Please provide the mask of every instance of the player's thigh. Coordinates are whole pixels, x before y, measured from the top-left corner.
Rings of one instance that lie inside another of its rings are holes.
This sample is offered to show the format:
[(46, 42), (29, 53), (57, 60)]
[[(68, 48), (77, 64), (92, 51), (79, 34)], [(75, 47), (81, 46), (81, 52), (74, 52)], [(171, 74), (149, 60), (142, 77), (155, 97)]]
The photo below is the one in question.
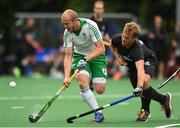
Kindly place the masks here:
[(146, 87), (147, 86), (148, 88), (149, 84), (149, 83), (155, 72), (155, 65), (153, 64), (148, 64), (150, 65), (145, 65), (144, 67), (145, 73), (144, 86)]
[(107, 61), (105, 56), (101, 56), (95, 59), (90, 62), (90, 68), (92, 76), (93, 82), (94, 83), (106, 83), (107, 73)]
[(136, 68), (132, 68), (128, 70), (129, 74), (129, 79), (131, 83), (131, 84), (133, 87), (134, 88), (138, 87), (137, 86), (137, 72)]
[[(90, 66), (88, 62), (85, 67), (77, 74), (77, 78), (78, 84), (79, 84), (81, 89), (86, 88), (87, 85), (88, 87), (89, 82), (90, 70)], [(85, 57), (83, 55), (75, 54), (73, 56), (72, 68), (72, 72), (74, 72), (77, 68), (78, 62)]]
[(107, 65), (106, 58), (102, 56), (92, 61), (90, 65), (91, 72), (92, 76), (92, 80), (94, 87), (96, 91), (96, 92), (101, 93), (103, 93), (105, 89), (105, 87), (107, 76)]
[[(79, 61), (84, 58), (84, 56), (76, 53), (74, 53), (73, 56), (72, 69), (74, 72), (78, 67), (77, 66)], [(90, 74), (90, 66), (88, 62), (85, 67), (82, 69), (85, 70)]]

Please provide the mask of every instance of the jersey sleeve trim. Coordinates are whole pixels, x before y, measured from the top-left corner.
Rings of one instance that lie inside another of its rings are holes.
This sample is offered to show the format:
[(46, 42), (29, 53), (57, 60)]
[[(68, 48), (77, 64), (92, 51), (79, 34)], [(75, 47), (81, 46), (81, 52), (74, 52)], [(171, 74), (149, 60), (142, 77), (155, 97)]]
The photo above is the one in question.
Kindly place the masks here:
[(64, 45), (66, 48), (68, 44), (67, 43), (67, 38), (69, 34), (69, 32), (65, 31), (64, 34)]
[(88, 23), (89, 25), (90, 30), (93, 32), (97, 40), (100, 40), (101, 38), (101, 37), (98, 32), (97, 28), (92, 25)]

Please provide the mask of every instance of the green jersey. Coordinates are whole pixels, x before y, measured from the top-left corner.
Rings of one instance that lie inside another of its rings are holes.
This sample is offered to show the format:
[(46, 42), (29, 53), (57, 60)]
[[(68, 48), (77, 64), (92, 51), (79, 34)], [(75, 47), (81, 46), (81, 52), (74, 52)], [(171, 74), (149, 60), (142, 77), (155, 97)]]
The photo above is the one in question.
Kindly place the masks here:
[(102, 39), (102, 37), (97, 25), (95, 22), (89, 19), (81, 18), (79, 18), (81, 26), (81, 27), (80, 31), (73, 32), (71, 33), (67, 31), (67, 28), (64, 32), (64, 47), (73, 47), (74, 52), (83, 55), (87, 55), (91, 53), (95, 49), (96, 45), (95, 43), (100, 40)]

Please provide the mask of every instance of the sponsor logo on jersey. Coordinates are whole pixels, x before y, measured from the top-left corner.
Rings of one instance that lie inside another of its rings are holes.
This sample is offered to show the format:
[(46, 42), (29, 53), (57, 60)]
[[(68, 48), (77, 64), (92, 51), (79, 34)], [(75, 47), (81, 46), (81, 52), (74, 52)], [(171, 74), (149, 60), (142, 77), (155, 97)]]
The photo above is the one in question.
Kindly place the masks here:
[(148, 61), (146, 61), (144, 65), (149, 66), (150, 66), (150, 62)]
[(85, 33), (82, 33), (83, 40), (84, 39), (88, 38), (87, 37)]
[(133, 58), (132, 60), (129, 55), (127, 56), (123, 56), (122, 54), (122, 58), (127, 61), (133, 62)]

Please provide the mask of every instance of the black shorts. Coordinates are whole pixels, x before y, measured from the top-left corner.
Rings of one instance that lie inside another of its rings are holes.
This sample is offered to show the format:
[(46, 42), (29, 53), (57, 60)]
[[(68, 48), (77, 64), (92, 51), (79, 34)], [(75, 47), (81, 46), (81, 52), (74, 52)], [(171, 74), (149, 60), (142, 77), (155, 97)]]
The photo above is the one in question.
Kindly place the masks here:
[[(136, 67), (129, 69), (129, 78), (131, 83), (134, 89), (135, 88), (137, 87), (137, 72)], [(152, 63), (151, 64), (148, 60), (148, 62), (145, 62), (144, 68), (145, 72), (145, 74), (147, 74), (151, 76), (152, 77), (155, 71), (156, 65)]]

